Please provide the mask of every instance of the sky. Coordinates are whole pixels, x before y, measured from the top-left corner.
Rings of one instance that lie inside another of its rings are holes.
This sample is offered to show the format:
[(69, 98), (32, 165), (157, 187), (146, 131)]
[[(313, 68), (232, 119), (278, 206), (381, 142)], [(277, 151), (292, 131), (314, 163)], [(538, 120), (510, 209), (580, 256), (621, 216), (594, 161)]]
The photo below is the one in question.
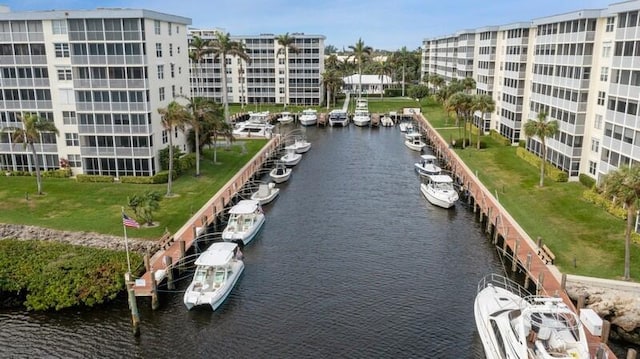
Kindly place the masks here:
[(192, 18), (192, 27), (201, 29), (221, 28), (233, 35), (281, 34), (299, 32), (307, 34), (326, 36), (325, 45), (332, 45), (341, 50), (355, 44), (360, 39), (373, 48), (394, 51), (406, 46), (410, 50), (420, 47), (424, 39), (452, 34), (460, 30), (495, 25), (502, 25), (579, 10), (604, 8), (618, 1), (604, 0), (375, 0), (202, 0), (57, 0), (46, 1), (21, 0), (0, 0), (2, 4), (7, 5), (14, 11), (45, 10), (83, 10), (101, 7), (142, 8)]

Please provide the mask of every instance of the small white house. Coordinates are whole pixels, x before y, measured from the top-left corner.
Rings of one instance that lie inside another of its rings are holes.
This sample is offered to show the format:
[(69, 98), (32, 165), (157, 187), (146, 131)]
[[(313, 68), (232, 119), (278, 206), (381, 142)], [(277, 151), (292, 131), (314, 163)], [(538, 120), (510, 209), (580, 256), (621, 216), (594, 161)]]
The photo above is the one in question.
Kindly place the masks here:
[(392, 85), (392, 80), (390, 76), (384, 75), (369, 75), (361, 74), (361, 79), (357, 73), (343, 78), (344, 84), (342, 90), (346, 93), (358, 94), (359, 82), (362, 87), (362, 94), (382, 94), (384, 90)]

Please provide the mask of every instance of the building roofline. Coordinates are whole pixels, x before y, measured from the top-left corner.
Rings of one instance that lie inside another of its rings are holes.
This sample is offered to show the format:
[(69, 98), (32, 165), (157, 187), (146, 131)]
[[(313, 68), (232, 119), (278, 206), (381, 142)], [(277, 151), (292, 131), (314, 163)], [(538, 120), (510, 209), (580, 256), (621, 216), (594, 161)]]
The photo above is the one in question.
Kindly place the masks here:
[(146, 9), (112, 8), (98, 8), (91, 10), (35, 10), (37, 11), (0, 12), (0, 20), (51, 20), (97, 18), (147, 18), (188, 25), (192, 23), (191, 18), (168, 14)]

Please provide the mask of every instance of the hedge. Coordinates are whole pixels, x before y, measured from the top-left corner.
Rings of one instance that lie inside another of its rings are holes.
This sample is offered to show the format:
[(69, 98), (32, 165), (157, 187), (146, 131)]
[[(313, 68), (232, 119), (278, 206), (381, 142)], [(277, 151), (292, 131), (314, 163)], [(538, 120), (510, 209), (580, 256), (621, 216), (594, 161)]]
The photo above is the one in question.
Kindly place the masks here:
[[(545, 176), (557, 182), (568, 182), (568, 174), (565, 172), (556, 168), (548, 163), (545, 163)], [(516, 154), (530, 164), (539, 168), (540, 164), (541, 158), (521, 147), (516, 148)]]
[(114, 177), (112, 176), (100, 175), (93, 175), (80, 174), (76, 175), (76, 181), (79, 182), (86, 182), (105, 183), (109, 183), (114, 182)]

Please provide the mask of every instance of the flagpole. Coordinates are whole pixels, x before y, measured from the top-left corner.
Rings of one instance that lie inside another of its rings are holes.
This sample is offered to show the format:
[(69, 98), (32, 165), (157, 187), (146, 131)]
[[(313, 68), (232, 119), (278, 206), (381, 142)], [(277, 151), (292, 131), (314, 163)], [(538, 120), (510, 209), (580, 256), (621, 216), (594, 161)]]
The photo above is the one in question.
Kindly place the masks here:
[[(125, 243), (126, 257), (127, 261), (128, 273), (131, 273), (131, 269), (129, 253), (128, 242), (126, 226), (123, 221), (123, 226)], [(121, 214), (122, 219), (124, 219), (124, 209), (125, 208), (121, 207), (122, 215)]]

